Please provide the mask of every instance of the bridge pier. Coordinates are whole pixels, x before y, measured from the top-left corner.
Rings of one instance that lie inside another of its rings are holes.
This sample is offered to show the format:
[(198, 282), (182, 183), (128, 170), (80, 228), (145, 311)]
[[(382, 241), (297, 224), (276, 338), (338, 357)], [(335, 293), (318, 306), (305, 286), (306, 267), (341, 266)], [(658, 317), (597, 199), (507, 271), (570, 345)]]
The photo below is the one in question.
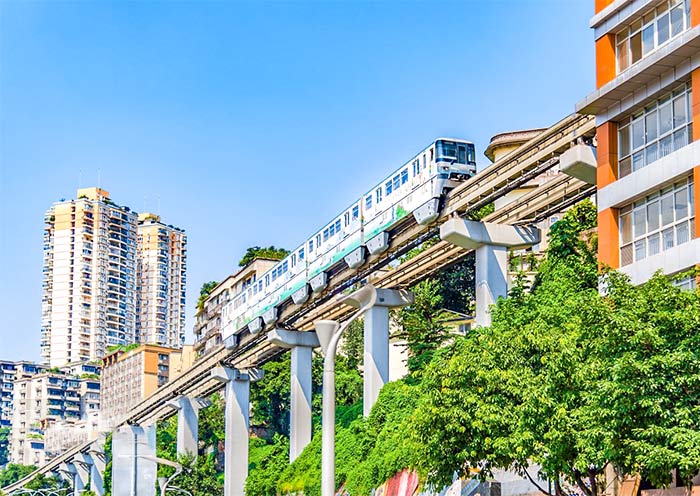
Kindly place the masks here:
[(199, 409), (208, 407), (212, 404), (208, 399), (202, 398), (192, 398), (182, 395), (174, 399), (167, 402), (167, 405), (177, 411), (177, 456), (190, 455), (196, 457), (198, 453), (198, 431)]
[(112, 496), (155, 496), (157, 473), (156, 450), (156, 431), (155, 424), (145, 426), (133, 425), (122, 425), (113, 431), (112, 446)]
[(77, 469), (73, 463), (69, 462), (64, 462), (60, 465), (58, 470), (64, 480), (69, 480), (73, 489), (73, 496), (79, 496), (80, 492), (85, 488), (78, 476)]
[(101, 436), (94, 442), (90, 446), (88, 450), (88, 454), (92, 461), (90, 476), (90, 489), (98, 496), (103, 496), (105, 492), (104, 489), (104, 481), (103, 476), (106, 465), (106, 456), (104, 450), (104, 443), (105, 439)]
[(262, 369), (250, 369), (243, 371), (226, 367), (217, 367), (210, 372), (213, 378), (225, 384), (225, 429), (224, 454), (225, 458), (224, 471), (224, 496), (244, 496), (245, 483), (248, 473), (249, 415), (249, 391), (250, 381), (259, 380), (262, 376)]
[(507, 279), (508, 267), (507, 249), (520, 249), (540, 243), (540, 230), (532, 226), (519, 226), (473, 221), (453, 217), (440, 226), (440, 238), (459, 247), (476, 250), (476, 305), (475, 326), (489, 326), (491, 322), (490, 307), (501, 297), (506, 297), (508, 289)]
[[(363, 397), (363, 413), (365, 417), (369, 416), (371, 409), (376, 402), (380, 391), (389, 378), (389, 309), (409, 305), (415, 300), (411, 292), (389, 289), (376, 289), (377, 296), (375, 304), (364, 314), (364, 374)], [(359, 303), (352, 299), (347, 299), (346, 304), (359, 308)]]
[(312, 364), (313, 348), (321, 346), (315, 332), (304, 332), (273, 329), (267, 336), (268, 341), (283, 348), (291, 349), (291, 376), (290, 447), (289, 457), (291, 462), (295, 460), (312, 439)]
[(85, 490), (89, 482), (93, 464), (91, 456), (85, 453), (79, 453), (74, 457), (73, 461), (76, 471), (75, 477), (74, 492), (76, 496), (80, 494), (84, 490)]

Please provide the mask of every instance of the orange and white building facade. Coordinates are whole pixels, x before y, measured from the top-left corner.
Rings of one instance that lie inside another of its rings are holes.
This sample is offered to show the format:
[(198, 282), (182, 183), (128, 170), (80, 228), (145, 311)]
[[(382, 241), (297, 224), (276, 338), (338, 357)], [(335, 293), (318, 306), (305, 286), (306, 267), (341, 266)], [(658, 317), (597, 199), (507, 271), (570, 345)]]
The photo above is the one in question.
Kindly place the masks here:
[(98, 359), (103, 357), (108, 346), (127, 344), (135, 341), (135, 299), (136, 214), (128, 209), (112, 202), (107, 191), (97, 188), (78, 189), (77, 199), (57, 202), (47, 212), (45, 217), (41, 346), (43, 362), (55, 368), (72, 362)]
[[(595, 14), (590, 23), (595, 32), (596, 62), (596, 90), (577, 105), (577, 112), (595, 115), (597, 130), (597, 194), (600, 264), (625, 272), (635, 284), (644, 283), (659, 269), (668, 275), (684, 274), (700, 263), (700, 121), (700, 0), (595, 0)], [(678, 284), (685, 287), (696, 287), (695, 276), (679, 279)]]
[(137, 287), (136, 310), (136, 330), (138, 342), (158, 345), (173, 348), (182, 348), (185, 338), (185, 299), (186, 277), (186, 234), (182, 229), (162, 223), (160, 217), (151, 213), (142, 213), (138, 215), (137, 238)]

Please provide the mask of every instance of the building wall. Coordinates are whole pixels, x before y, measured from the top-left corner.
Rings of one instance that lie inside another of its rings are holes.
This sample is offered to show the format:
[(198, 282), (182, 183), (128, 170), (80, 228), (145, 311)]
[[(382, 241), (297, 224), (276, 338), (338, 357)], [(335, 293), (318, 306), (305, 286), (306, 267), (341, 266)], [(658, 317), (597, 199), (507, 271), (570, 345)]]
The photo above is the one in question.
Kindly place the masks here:
[(136, 319), (137, 333), (139, 342), (177, 348), (182, 347), (185, 337), (186, 239), (184, 230), (163, 224), (155, 214), (145, 213), (139, 215), (138, 229), (137, 266), (137, 302)]
[(681, 0), (644, 2), (637, 0), (620, 1), (596, 0), (596, 13), (591, 23), (595, 30), (597, 90), (577, 105), (577, 111), (596, 115), (597, 133), (597, 165), (599, 248), (599, 263), (628, 274), (634, 283), (643, 283), (659, 268), (666, 274), (681, 274), (700, 263), (700, 142), (700, 0)]
[(135, 341), (135, 290), (136, 214), (111, 202), (106, 191), (96, 188), (78, 189), (78, 199), (58, 202), (49, 209), (45, 216), (41, 351), (44, 362), (53, 366), (62, 366), (69, 362), (102, 358), (108, 346), (130, 343)]

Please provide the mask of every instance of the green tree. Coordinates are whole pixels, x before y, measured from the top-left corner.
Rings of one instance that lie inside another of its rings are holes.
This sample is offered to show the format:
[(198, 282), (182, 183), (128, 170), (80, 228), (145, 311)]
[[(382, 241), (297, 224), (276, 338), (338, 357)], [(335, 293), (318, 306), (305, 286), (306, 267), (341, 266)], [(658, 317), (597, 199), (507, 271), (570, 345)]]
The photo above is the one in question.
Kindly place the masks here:
[(5, 487), (22, 479), (37, 469), (37, 467), (11, 463), (6, 466), (4, 470), (0, 471), (0, 487)]
[(10, 431), (9, 427), (0, 428), (0, 466), (4, 466), (8, 462), (9, 450), (9, 433)]
[(204, 283), (200, 289), (199, 295), (196, 308), (197, 308), (197, 315), (200, 315), (204, 309), (204, 303), (207, 298), (216, 287), (219, 283), (216, 281), (210, 281)]
[(352, 322), (348, 328), (344, 332), (340, 346), (339, 353), (346, 358), (348, 367), (352, 369), (358, 369), (363, 362), (364, 358), (364, 320), (360, 318)]
[(246, 252), (239, 262), (239, 266), (243, 267), (257, 258), (264, 258), (278, 260), (285, 258), (290, 252), (283, 248), (278, 248), (274, 246), (264, 247), (255, 246), (247, 248)]

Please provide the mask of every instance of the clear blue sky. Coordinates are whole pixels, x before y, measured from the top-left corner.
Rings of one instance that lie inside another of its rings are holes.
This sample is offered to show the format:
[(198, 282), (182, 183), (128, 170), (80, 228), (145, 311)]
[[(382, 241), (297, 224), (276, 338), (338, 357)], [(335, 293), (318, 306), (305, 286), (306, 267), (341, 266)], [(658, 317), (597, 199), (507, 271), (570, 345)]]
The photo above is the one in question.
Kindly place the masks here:
[(187, 337), (192, 340), (193, 311), (199, 287), (207, 280), (220, 280), (234, 270), (247, 245), (293, 246), (435, 137), (446, 135), (474, 140), (482, 168), (488, 161), (482, 156), (491, 136), (502, 131), (549, 126), (573, 111), (575, 103), (594, 88), (593, 33), (587, 28), (594, 0), (493, 0), (450, 2), (133, 2), (25, 2), (0, 0), (0, 359), (39, 359), (43, 212), (56, 200), (74, 197), (77, 186), (96, 186), (100, 170), (101, 184), (118, 204), (160, 212), (164, 221), (186, 229), (189, 238)]

